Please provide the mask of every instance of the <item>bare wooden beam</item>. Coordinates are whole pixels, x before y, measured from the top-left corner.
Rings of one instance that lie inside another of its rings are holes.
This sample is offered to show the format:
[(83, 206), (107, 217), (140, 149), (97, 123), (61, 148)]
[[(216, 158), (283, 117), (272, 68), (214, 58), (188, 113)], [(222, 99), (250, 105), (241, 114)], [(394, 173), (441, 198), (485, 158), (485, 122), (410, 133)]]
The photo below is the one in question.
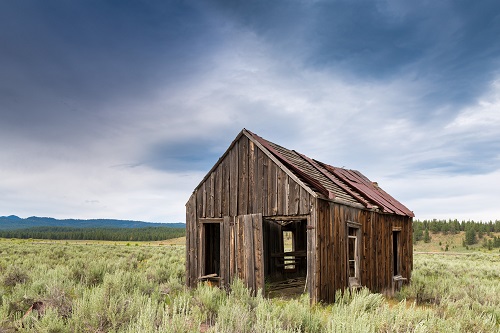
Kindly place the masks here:
[(281, 221), (296, 221), (307, 220), (307, 218), (309, 215), (310, 214), (307, 214), (303, 215), (291, 215), (271, 216), (264, 216), (263, 218), (264, 220)]
[(200, 218), (198, 219), (199, 223), (221, 223), (223, 222), (223, 218)]

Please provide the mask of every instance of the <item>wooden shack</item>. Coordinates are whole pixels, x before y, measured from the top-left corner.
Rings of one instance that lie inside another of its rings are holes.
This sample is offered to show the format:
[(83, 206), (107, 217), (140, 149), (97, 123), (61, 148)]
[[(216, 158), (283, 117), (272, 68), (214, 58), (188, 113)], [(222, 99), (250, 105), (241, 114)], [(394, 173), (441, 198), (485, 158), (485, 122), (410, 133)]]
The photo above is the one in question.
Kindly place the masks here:
[(412, 266), (412, 219), (415, 214), (358, 171), (334, 167), (268, 141), (247, 130), (243, 129), (218, 161), (194, 190), (186, 205), (186, 284), (194, 288), (200, 281), (209, 280), (221, 287), (228, 287), (235, 278), (240, 278), (252, 291), (262, 290), (267, 293), (275, 286), (289, 286), (308, 292), (312, 301), (334, 302), (336, 291), (364, 286), (375, 292), (392, 293), (411, 278)]

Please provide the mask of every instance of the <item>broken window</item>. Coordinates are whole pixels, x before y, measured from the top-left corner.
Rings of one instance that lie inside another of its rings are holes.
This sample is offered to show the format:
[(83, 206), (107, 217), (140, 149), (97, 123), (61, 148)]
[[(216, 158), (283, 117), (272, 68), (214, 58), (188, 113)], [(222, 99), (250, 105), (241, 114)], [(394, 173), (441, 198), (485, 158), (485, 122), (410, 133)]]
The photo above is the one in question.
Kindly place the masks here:
[(347, 243), (348, 251), (348, 270), (349, 282), (350, 286), (354, 286), (359, 285), (360, 281), (360, 239), (361, 233), (359, 227), (350, 225), (348, 228), (348, 239)]

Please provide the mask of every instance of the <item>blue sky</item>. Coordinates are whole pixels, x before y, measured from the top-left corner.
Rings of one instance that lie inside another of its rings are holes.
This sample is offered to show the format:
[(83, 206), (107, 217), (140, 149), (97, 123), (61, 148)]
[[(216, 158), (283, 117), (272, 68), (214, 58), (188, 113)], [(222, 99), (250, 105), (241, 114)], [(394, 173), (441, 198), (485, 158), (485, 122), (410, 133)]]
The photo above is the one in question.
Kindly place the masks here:
[(60, 218), (114, 218), (164, 222), (184, 221), (184, 205), (193, 189), (244, 126), (271, 141), (328, 163), (359, 170), (415, 212), (417, 218), (500, 219), (500, 42), (500, 4), (496, 1), (280, 1), (130, 1), (0, 0), (0, 215), (45, 216)]

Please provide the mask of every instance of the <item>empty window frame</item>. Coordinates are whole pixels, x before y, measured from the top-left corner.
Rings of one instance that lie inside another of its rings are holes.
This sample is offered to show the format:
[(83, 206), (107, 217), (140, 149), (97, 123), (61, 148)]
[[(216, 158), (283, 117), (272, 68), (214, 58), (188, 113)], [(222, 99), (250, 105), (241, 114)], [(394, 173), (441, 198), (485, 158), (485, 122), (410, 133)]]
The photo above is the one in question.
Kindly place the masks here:
[(347, 243), (347, 250), (348, 270), (349, 284), (350, 286), (359, 285), (360, 281), (360, 273), (361, 271), (360, 266), (361, 234), (361, 230), (359, 224), (350, 223), (348, 224)]
[[(287, 252), (291, 252), (295, 251), (295, 236), (293, 231), (289, 231), (285, 230), (283, 232), (282, 230), (283, 238), (283, 252), (286, 254)], [(295, 256), (291, 255), (286, 255), (284, 257), (284, 269), (288, 271), (295, 271)]]

